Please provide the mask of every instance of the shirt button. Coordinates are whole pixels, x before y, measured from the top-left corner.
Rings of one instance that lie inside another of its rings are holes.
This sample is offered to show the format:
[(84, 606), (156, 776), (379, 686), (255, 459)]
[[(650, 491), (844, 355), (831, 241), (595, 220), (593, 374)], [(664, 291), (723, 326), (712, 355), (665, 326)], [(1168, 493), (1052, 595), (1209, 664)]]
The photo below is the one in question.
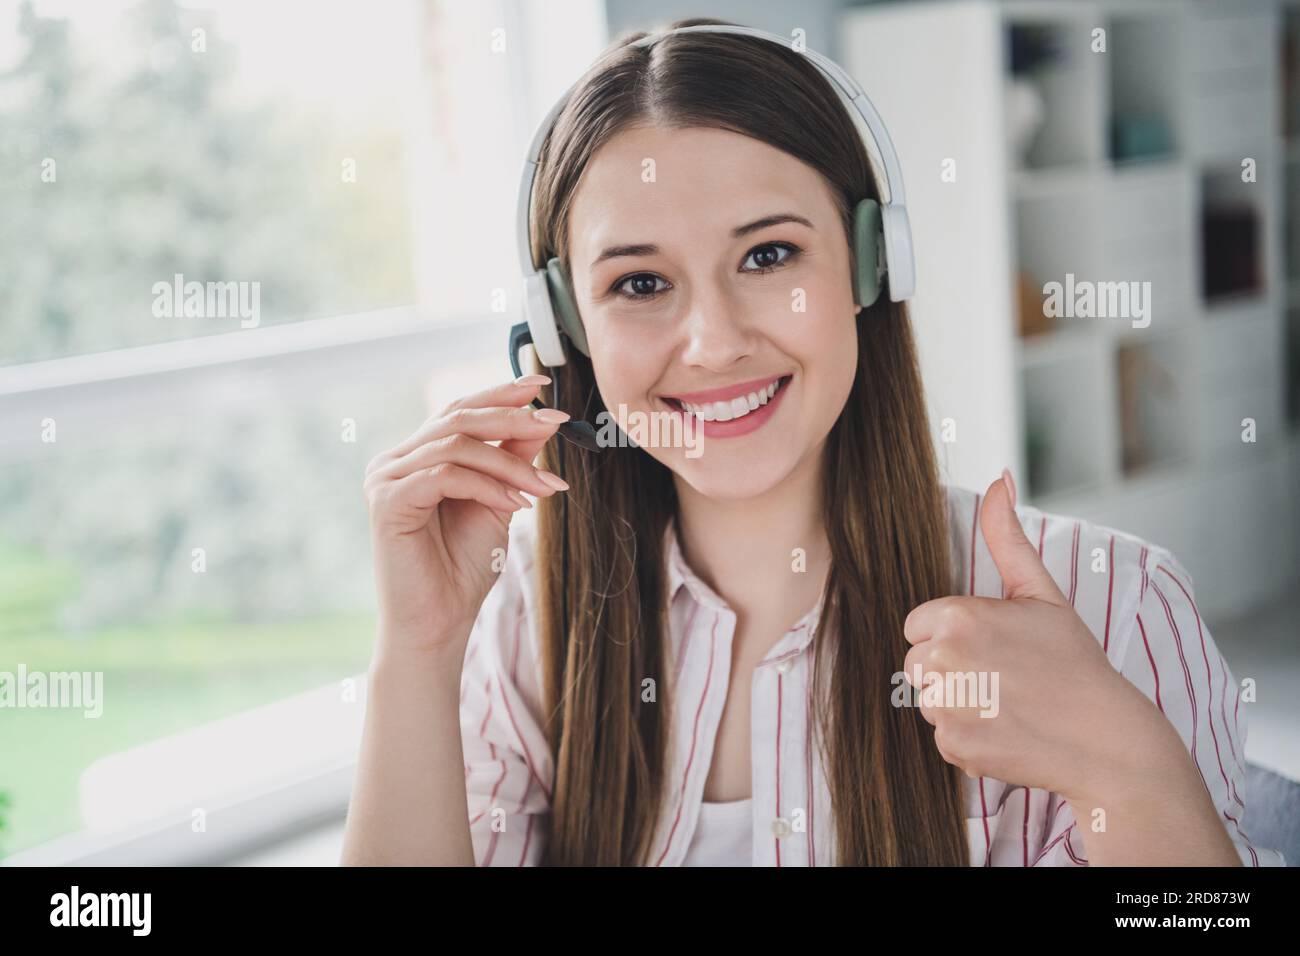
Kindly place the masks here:
[(779, 673), (784, 674), (789, 672), (792, 666), (792, 661), (789, 657), (776, 663), (775, 668)]
[(791, 831), (790, 823), (786, 819), (778, 817), (772, 821), (771, 828), (774, 837), (778, 839), (782, 839), (790, 835)]

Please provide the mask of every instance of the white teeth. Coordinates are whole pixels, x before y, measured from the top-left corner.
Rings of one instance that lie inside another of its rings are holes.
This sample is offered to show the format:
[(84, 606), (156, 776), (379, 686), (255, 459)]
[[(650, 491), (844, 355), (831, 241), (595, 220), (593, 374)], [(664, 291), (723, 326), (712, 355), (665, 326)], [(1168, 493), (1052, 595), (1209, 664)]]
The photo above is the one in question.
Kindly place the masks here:
[(728, 421), (743, 417), (769, 401), (779, 386), (779, 379), (761, 390), (727, 401), (717, 401), (698, 405), (682, 401), (680, 403), (685, 411), (704, 421)]

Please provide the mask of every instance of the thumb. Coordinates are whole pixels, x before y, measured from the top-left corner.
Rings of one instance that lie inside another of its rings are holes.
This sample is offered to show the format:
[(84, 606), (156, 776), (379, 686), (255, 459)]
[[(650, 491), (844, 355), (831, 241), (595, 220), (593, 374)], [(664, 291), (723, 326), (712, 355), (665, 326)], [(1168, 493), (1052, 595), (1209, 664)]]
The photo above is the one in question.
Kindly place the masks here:
[(1068, 602), (1044, 565), (1036, 548), (1028, 539), (1014, 510), (1013, 484), (1009, 471), (1005, 469), (1002, 475), (988, 487), (981, 507), (980, 526), (991, 555), (1002, 579), (1005, 599), (1029, 598), (1067, 607)]

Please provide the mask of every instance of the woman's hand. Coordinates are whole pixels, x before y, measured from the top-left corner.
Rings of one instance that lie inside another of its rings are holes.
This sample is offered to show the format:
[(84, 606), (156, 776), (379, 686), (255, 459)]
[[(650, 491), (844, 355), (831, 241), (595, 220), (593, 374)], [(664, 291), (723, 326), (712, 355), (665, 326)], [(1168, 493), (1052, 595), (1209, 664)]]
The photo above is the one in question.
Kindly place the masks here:
[(952, 595), (927, 602), (910, 611), (903, 630), (911, 648), (904, 661), (904, 678), (919, 687), (946, 674), (972, 674), (977, 688), (992, 692), (990, 701), (969, 700), (964, 707), (946, 699), (938, 706), (921, 701), (921, 714), (935, 729), (935, 742), (943, 758), (973, 777), (984, 776), (1059, 793), (1072, 801), (1099, 798), (1099, 788), (1123, 787), (1151, 768), (1144, 750), (1158, 744), (1164, 759), (1182, 747), (1175, 730), (1143, 694), (1112, 667), (1097, 640), (1057, 586), (1015, 516), (1013, 492), (1001, 478), (990, 485), (981, 506), (981, 529), (1004, 585), (1003, 599)]
[(461, 653), (480, 608), (503, 565), (510, 517), (517, 509), (533, 507), (519, 492), (545, 497), (568, 487), (560, 478), (535, 468), (530, 462), (568, 415), (555, 409), (536, 410), (529, 405), (548, 378), (536, 374), (463, 398), (429, 419), (402, 443), (376, 456), (367, 467), (364, 488), (369, 510), (381, 625), (376, 657), (394, 654), (407, 660), (448, 648)]

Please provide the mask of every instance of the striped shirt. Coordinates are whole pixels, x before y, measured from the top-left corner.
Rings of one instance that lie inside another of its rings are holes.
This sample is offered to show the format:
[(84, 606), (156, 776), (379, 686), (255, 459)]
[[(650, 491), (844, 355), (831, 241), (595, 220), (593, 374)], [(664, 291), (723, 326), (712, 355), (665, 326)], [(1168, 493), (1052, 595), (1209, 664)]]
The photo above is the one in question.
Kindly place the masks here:
[[(1021, 504), (1015, 511), (1048, 570), (1118, 670), (1144, 693), (1174, 725), (1191, 755), (1245, 866), (1284, 865), (1280, 852), (1254, 845), (1243, 830), (1246, 717), (1237, 683), (1197, 610), (1191, 578), (1170, 551), (1115, 529)], [(535, 511), (515, 515), (506, 565), (482, 607), (467, 645), (460, 711), (472, 843), (478, 865), (537, 865), (544, 847), (555, 769), (542, 727), (538, 583), (535, 578)], [(786, 632), (755, 668), (751, 688), (752, 864), (758, 866), (824, 866), (836, 863), (831, 796), (817, 747), (812, 746), (811, 641), (822, 609), (818, 605)], [(726, 701), (735, 612), (686, 565), (670, 524), (667, 534), (669, 647), (674, 664), (669, 785), (650, 860), (653, 865), (682, 865), (697, 827), (716, 734)], [(966, 828), (972, 866), (1088, 865), (1080, 826), (1066, 800), (1057, 793), (985, 777), (963, 777)], [(1002, 597), (1001, 579), (977, 524), (981, 493), (947, 484), (954, 593)]]

